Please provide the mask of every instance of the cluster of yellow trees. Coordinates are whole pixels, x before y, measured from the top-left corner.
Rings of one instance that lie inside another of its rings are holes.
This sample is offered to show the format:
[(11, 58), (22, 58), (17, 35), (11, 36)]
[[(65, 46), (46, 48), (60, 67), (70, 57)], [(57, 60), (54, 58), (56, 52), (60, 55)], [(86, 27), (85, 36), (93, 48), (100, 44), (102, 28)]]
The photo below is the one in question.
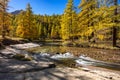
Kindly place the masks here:
[[(113, 46), (116, 46), (117, 32), (117, 27), (119, 26), (118, 22), (119, 18), (120, 18), (118, 12), (117, 14), (118, 5), (118, 1), (116, 0), (89, 0), (85, 1), (87, 0), (82, 0), (82, 2), (79, 7), (80, 7), (82, 11), (80, 13), (78, 16), (80, 17), (79, 19), (81, 23), (79, 26), (81, 28), (82, 26), (85, 27), (80, 30), (82, 30), (81, 32), (82, 34), (80, 35), (83, 35), (89, 38), (87, 39), (90, 40), (92, 38), (99, 37), (97, 38), (103, 39), (105, 34), (97, 34), (100, 33), (101, 29), (103, 31), (105, 30), (106, 32), (106, 29), (110, 29), (110, 31), (112, 27)], [(86, 18), (87, 16), (87, 20)]]
[(31, 40), (38, 39), (44, 39), (48, 38), (49, 39), (54, 39), (52, 38), (56, 39), (60, 38), (60, 32), (59, 34), (60, 26), (60, 17), (62, 16), (58, 15), (51, 15), (53, 16), (46, 15), (42, 16), (44, 15), (37, 15), (33, 14), (32, 9), (31, 11), (32, 7), (31, 9), (30, 4), (28, 4), (26, 10), (27, 11), (21, 11), (20, 14), (16, 15), (13, 15), (13, 17), (11, 21), (11, 28), (12, 28), (11, 32), (11, 36), (16, 36), (24, 38)]
[(19, 19), (17, 23), (18, 23), (18, 25), (16, 29), (16, 32), (17, 36), (22, 37), (28, 39), (35, 39), (37, 36), (37, 30), (36, 32), (37, 28), (37, 26), (36, 28), (33, 20), (34, 20), (33, 14), (31, 9), (32, 9), (30, 6), (30, 4), (28, 4), (26, 10), (27, 11), (22, 11), (20, 15), (18, 16), (18, 20)]
[[(116, 41), (118, 37), (116, 32), (120, 32), (119, 23), (120, 19), (120, 12), (118, 15), (119, 10), (118, 12), (119, 5), (118, 4), (118, 0), (79, 0), (81, 1), (79, 7), (74, 6), (74, 0), (68, 0), (68, 2), (65, 9), (63, 14), (61, 15), (51, 15), (53, 16), (45, 15), (37, 15), (33, 14), (32, 9), (32, 7), (28, 4), (25, 11), (21, 11), (19, 14), (15, 15), (8, 14), (6, 11), (7, 7), (7, 4), (8, 0), (1, 0), (0, 3), (0, 11), (1, 9), (0, 16), (0, 26), (2, 27), (3, 35), (4, 37), (6, 31), (9, 31), (11, 36), (16, 36), (32, 40), (35, 39), (58, 39), (69, 40), (82, 39), (91, 42), (95, 42), (98, 38), (99, 40), (108, 39), (106, 38), (113, 40), (113, 46), (116, 46)], [(5, 1), (6, 2), (3, 7), (3, 1)], [(7, 15), (9, 15), (12, 17), (7, 17)], [(8, 26), (9, 24), (9, 28), (8, 30)]]
[[(74, 39), (76, 36), (82, 39), (87, 40), (90, 42), (95, 42), (96, 39), (100, 39), (102, 40), (107, 36), (108, 38), (108, 33), (112, 35), (113, 41), (113, 46), (116, 46), (116, 41), (118, 36), (117, 35), (117, 31), (120, 25), (119, 26), (120, 12), (118, 15), (118, 8), (119, 8), (118, 4), (118, 0), (81, 0), (81, 2), (79, 6), (80, 12), (78, 13), (76, 13), (74, 8), (73, 1), (74, 0), (68, 0), (68, 3), (63, 15), (62, 16), (62, 22), (61, 27), (62, 35), (62, 39)], [(106, 36), (105, 34), (106, 32)]]
[(2, 35), (2, 37), (6, 37), (4, 36), (8, 34), (6, 33), (10, 33), (9, 32), (10, 28), (9, 30), (10, 20), (10, 13), (9, 15), (6, 11), (7, 9), (7, 5), (9, 0), (0, 0), (0, 32)]

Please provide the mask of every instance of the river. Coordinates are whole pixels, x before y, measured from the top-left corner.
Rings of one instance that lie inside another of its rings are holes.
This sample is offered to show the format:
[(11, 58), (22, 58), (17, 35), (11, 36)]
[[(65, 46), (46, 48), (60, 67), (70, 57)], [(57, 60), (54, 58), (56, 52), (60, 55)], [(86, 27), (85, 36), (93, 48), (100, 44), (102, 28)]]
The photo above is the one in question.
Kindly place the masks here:
[(46, 45), (42, 45), (41, 47), (39, 47), (27, 49), (28, 51), (36, 53), (47, 53), (52, 55), (59, 54), (59, 53), (63, 54), (67, 52), (74, 54), (75, 57), (78, 57), (83, 55), (89, 57), (98, 61), (100, 62), (97, 62), (93, 63), (93, 61), (89, 61), (84, 59), (81, 59), (83, 62), (87, 64), (88, 63), (89, 63), (95, 66), (101, 67), (108, 68), (116, 70), (119, 70), (120, 72), (120, 50), (111, 50), (105, 49), (89, 48), (73, 47), (64, 46), (58, 45), (48, 44), (44, 44)]

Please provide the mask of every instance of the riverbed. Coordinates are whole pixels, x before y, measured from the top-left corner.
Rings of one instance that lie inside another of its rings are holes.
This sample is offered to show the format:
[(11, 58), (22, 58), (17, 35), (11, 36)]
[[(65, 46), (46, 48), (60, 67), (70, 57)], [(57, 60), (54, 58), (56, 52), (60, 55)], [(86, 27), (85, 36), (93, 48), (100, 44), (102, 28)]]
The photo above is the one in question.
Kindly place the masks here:
[[(4, 80), (25, 80), (29, 79), (34, 80), (48, 80), (49, 76), (51, 76), (51, 78), (49, 79), (55, 80), (60, 80), (60, 77), (62, 77), (61, 80), (78, 80), (82, 79), (89, 80), (112, 80), (110, 79), (118, 80), (120, 79), (119, 74), (120, 76), (120, 66), (113, 66), (114, 65), (120, 65), (120, 64), (116, 62), (116, 63), (111, 62), (111, 64), (109, 61), (105, 61), (97, 59), (97, 57), (93, 56), (91, 57), (89, 56), (90, 54), (95, 55), (95, 53), (92, 54), (92, 52), (99, 51), (103, 51), (99, 54), (102, 56), (102, 54), (107, 54), (105, 55), (106, 57), (109, 53), (106, 52), (112, 52), (109, 50), (98, 49), (92, 48), (88, 48), (72, 47), (58, 46), (52, 45), (48, 46), (45, 45), (41, 46), (37, 44), (32, 43), (28, 43), (26, 44), (19, 44), (6, 47), (6, 49), (1, 51), (2, 52), (0, 53), (5, 55), (0, 55), (1, 68), (0, 73), (0, 78)], [(33, 59), (32, 61), (21, 61), (14, 59), (9, 56), (11, 56), (10, 54), (14, 55), (19, 54), (32, 54), (34, 58)], [(72, 62), (70, 58), (71, 58), (74, 60), (78, 60), (82, 66), (80, 65), (79, 67), (79, 65), (75, 68), (70, 68), (68, 67), (71, 62)], [(61, 62), (69, 65), (60, 66), (54, 63), (60, 59), (60, 58), (64, 58), (62, 60), (63, 62)], [(95, 68), (94, 64), (98, 63), (98, 65), (101, 65), (102, 63), (102, 66), (96, 67)], [(55, 64), (55, 66), (54, 67), (54, 68), (49, 66), (49, 64)], [(107, 69), (105, 68), (109, 68), (111, 65), (112, 67), (112, 69)], [(118, 52), (119, 55), (119, 51), (114, 51), (117, 52)], [(118, 68), (116, 71), (115, 69), (118, 67)], [(60, 76), (64, 74), (65, 76)], [(56, 76), (58, 76), (57, 79), (56, 78)], [(69, 62), (64, 62), (66, 61), (68, 61)], [(104, 50), (104, 53), (101, 53), (103, 52)], [(84, 53), (85, 51), (86, 53), (86, 54)], [(48, 77), (45, 76), (48, 75)], [(83, 49), (83, 54), (82, 52)], [(9, 57), (6, 56), (8, 55)], [(60, 72), (59, 74), (57, 73)], [(50, 75), (53, 74), (52, 76)], [(93, 65), (91, 65), (92, 63)], [(105, 67), (103, 68), (101, 67)], [(112, 53), (111, 54), (112, 56)], [(66, 58), (68, 59), (65, 59)], [(38, 74), (40, 75), (37, 75)], [(68, 74), (66, 75), (65, 74)], [(66, 77), (67, 76), (69, 77)]]
[(28, 51), (36, 53), (48, 53), (53, 54), (60, 53), (65, 54), (63, 53), (69, 52), (73, 54), (78, 57), (81, 55), (84, 55), (92, 58), (98, 60), (108, 62), (120, 64), (120, 50), (112, 50), (108, 49), (110, 50), (106, 49), (102, 49), (92, 48), (88, 48), (74, 47), (61, 46), (49, 45), (44, 45), (39, 47), (26, 49), (28, 50)]

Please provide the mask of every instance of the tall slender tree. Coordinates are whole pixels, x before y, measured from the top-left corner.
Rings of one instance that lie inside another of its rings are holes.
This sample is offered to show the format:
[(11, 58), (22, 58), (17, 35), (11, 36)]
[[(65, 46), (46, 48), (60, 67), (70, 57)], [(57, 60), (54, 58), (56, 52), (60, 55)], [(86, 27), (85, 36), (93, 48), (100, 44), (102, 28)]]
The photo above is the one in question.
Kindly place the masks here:
[(8, 30), (7, 31), (8, 27), (8, 24), (6, 20), (8, 19), (6, 19), (8, 15), (6, 11), (8, 6), (7, 7), (8, 3), (9, 0), (0, 0), (0, 9), (1, 19), (0, 20), (2, 24), (1, 25), (2, 33), (2, 37), (5, 38), (6, 34)]
[(95, 12), (97, 7), (97, 1), (95, 0), (82, 0), (80, 6), (78, 7), (82, 10), (81, 11), (78, 15), (79, 21), (80, 22), (79, 27), (80, 31), (79, 32), (81, 33), (78, 33), (81, 37), (89, 39), (87, 40), (90, 41), (90, 39), (94, 37), (95, 31), (95, 20), (97, 16), (96, 14), (95, 16)]
[(31, 4), (28, 4), (26, 10), (27, 11), (24, 11), (20, 14), (18, 22), (18, 26), (17, 31), (18, 36), (31, 40), (36, 38), (37, 36), (37, 28), (38, 27), (34, 26), (34, 18), (31, 6), (29, 5)]
[(72, 34), (72, 26), (74, 26), (72, 23), (73, 20), (72, 15), (73, 17), (74, 7), (73, 0), (68, 0), (67, 6), (66, 7), (62, 16), (61, 23), (61, 36), (63, 40), (67, 40), (70, 39), (70, 38)]

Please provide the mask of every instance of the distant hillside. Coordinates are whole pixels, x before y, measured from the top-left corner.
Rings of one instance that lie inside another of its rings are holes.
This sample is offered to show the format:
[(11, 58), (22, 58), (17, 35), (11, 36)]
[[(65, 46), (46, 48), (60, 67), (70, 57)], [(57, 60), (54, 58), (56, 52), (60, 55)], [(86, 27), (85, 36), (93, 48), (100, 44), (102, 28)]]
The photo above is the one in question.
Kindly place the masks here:
[(20, 13), (20, 12), (24, 10), (17, 10), (13, 12), (11, 12), (11, 14), (16, 15)]

